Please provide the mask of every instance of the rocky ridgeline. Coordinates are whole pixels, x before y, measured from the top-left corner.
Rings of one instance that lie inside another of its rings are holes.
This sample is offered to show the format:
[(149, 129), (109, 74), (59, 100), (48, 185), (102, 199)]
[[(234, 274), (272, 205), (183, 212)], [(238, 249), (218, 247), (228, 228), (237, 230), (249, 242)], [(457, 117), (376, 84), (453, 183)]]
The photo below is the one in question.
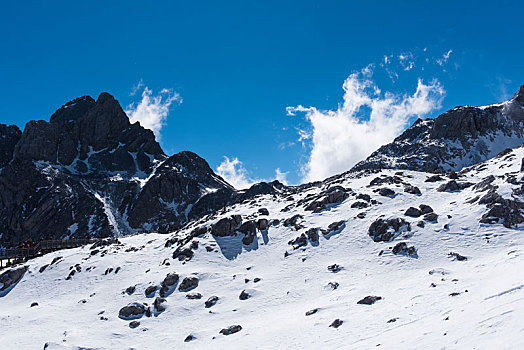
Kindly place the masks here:
[(78, 98), (64, 105), (51, 116), (50, 121), (29, 121), (22, 132), (15, 126), (0, 125), (0, 246), (9, 247), (30, 239), (61, 239), (67, 237), (110, 236), (135, 232), (153, 231), (168, 232), (178, 228), (188, 221), (204, 216), (230, 204), (249, 200), (257, 195), (277, 192), (284, 186), (278, 182), (257, 184), (245, 191), (237, 191), (213, 171), (205, 160), (192, 152), (184, 151), (169, 157), (164, 153), (151, 131), (142, 127), (138, 122), (132, 124), (118, 102), (110, 94), (102, 93), (96, 101), (88, 96)]
[(391, 143), (383, 146), (373, 153), (365, 160), (357, 164), (352, 170), (375, 169), (405, 169), (429, 172), (444, 172), (452, 170), (457, 171), (463, 168), (491, 158), (506, 148), (516, 147), (524, 142), (524, 84), (515, 95), (508, 101), (498, 104), (483, 107), (461, 106), (446, 112), (434, 119), (418, 120), (409, 128)]

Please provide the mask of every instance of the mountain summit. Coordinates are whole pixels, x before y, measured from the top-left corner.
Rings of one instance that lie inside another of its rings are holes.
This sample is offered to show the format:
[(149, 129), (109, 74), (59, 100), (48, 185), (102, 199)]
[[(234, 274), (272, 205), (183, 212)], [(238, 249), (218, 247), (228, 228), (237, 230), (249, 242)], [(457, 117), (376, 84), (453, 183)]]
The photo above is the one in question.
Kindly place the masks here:
[(0, 246), (12, 246), (30, 238), (34, 240), (56, 238), (100, 236), (105, 237), (141, 231), (168, 231), (180, 226), (192, 218), (198, 218), (235, 201), (245, 200), (244, 191), (238, 192), (211, 169), (205, 160), (193, 153), (185, 151), (168, 157), (157, 142), (152, 131), (144, 128), (137, 122), (132, 124), (116, 99), (108, 93), (102, 93), (96, 101), (88, 96), (79, 97), (65, 104), (52, 115), (49, 122), (41, 120), (27, 122), (23, 133), (15, 126), (0, 125), (0, 227), (1, 233)]
[(506, 148), (512, 148), (524, 143), (524, 84), (510, 100), (501, 103), (479, 107), (465, 106), (460, 106), (446, 112), (434, 119), (418, 120), (409, 128), (391, 143), (383, 146), (373, 153), (365, 160), (354, 166), (352, 170), (373, 169), (405, 169), (439, 173), (449, 171), (457, 171), (463, 168), (491, 158)]

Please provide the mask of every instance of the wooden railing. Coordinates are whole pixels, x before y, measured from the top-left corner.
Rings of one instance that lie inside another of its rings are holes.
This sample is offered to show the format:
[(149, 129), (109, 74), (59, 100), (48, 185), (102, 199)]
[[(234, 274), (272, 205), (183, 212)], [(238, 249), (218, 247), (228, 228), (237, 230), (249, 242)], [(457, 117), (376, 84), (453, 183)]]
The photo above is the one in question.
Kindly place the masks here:
[(44, 240), (37, 243), (34, 247), (28, 248), (12, 248), (0, 249), (0, 267), (3, 267), (3, 260), (7, 260), (8, 266), (11, 262), (11, 260), (24, 260), (48, 253), (49, 252), (64, 249), (74, 248), (93, 243), (99, 239), (93, 238), (87, 238), (85, 239), (55, 240)]

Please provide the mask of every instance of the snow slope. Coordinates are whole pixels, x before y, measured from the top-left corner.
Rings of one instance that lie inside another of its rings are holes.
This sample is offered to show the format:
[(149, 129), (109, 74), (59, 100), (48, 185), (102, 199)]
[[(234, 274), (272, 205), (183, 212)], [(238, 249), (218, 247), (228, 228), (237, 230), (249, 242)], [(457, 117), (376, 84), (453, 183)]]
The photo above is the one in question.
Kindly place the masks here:
[[(524, 225), (508, 228), (500, 224), (480, 224), (479, 219), (489, 210), (473, 198), (487, 194), (474, 186), (451, 192), (438, 192), (437, 188), (448, 181), (424, 182), (431, 174), (406, 170), (395, 176), (420, 189), (421, 195), (405, 193), (401, 184), (369, 186), (372, 180), (383, 175), (394, 176), (395, 170), (382, 171), (349, 173), (281, 195), (264, 195), (246, 203), (227, 208), (217, 215), (206, 217), (171, 235), (141, 234), (119, 238), (121, 243), (99, 248), (97, 254), (87, 247), (56, 252), (28, 262), (29, 269), (16, 287), (0, 299), (0, 349), (43, 349), (74, 349), (81, 347), (103, 349), (319, 349), (523, 349), (524, 343)], [(242, 245), (243, 233), (230, 237), (216, 237), (208, 233), (185, 242), (185, 246), (200, 242), (191, 260), (180, 261), (171, 257), (177, 245), (165, 247), (167, 239), (186, 237), (195, 227), (209, 226), (233, 214), (241, 214), (244, 220), (263, 217), (282, 220), (259, 233), (250, 246)], [(496, 191), (505, 198), (522, 201), (523, 174), (520, 170), (524, 150), (521, 146), (508, 154), (464, 170), (455, 181), (477, 183), (493, 174)], [(200, 284), (190, 292), (173, 291), (166, 299), (164, 312), (138, 318), (140, 326), (131, 329), (129, 321), (118, 317), (120, 308), (134, 302), (152, 304), (159, 292), (148, 298), (143, 292), (149, 285), (159, 285), (170, 272), (176, 272), (180, 277), (197, 276)], [(411, 223), (411, 231), (400, 232), (391, 242), (375, 242), (367, 235), (371, 223), (381, 217), (403, 218)], [(323, 192), (330, 184), (352, 189), (348, 198), (317, 213), (306, 211), (298, 201)], [(309, 241), (305, 247), (295, 249), (287, 243), (312, 227), (324, 228), (338, 220), (347, 220), (342, 230), (325, 236), (320, 232), (318, 244)], [(406, 208), (429, 204), (438, 215), (437, 222), (425, 222), (425, 227), (416, 226), (421, 219), (404, 216)], [(391, 248), (399, 242), (406, 242), (417, 249), (417, 257), (392, 254)], [(367, 194), (378, 203), (362, 209), (352, 208), (358, 194)], [(297, 214), (304, 215), (297, 228), (284, 226), (283, 221)], [(230, 325), (242, 325), (242, 331), (226, 336), (218, 332)], [(361, 305), (356, 302), (368, 295), (382, 296), (372, 305)], [(396, 192), (394, 196), (381, 196), (373, 190), (386, 186)], [(220, 297), (216, 305), (207, 309), (203, 303), (212, 295)], [(190, 293), (202, 293), (202, 299), (192, 300), (185, 298)], [(336, 263), (343, 268), (335, 274), (326, 268)], [(449, 255), (452, 251), (468, 258), (461, 262)], [(336, 318), (344, 321), (338, 328), (328, 327)], [(246, 300), (238, 300), (243, 289), (252, 297)], [(258, 208), (268, 208), (269, 216), (258, 215)], [(66, 279), (77, 263), (81, 271)], [(134, 284), (137, 290), (130, 295), (124, 290)], [(330, 287), (328, 282), (338, 282), (337, 290)], [(305, 312), (316, 308), (317, 312), (306, 317)], [(57, 257), (61, 259), (40, 272)], [(195, 339), (183, 342), (190, 333)]]

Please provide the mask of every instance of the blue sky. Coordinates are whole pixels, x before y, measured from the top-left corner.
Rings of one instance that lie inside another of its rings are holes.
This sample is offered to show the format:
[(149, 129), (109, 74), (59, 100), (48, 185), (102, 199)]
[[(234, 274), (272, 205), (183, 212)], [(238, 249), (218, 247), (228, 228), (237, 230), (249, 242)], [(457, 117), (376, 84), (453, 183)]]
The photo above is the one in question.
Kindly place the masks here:
[[(347, 92), (346, 99), (367, 96), (377, 103), (388, 99), (385, 115), (400, 106), (422, 86), (429, 96), (418, 96), (424, 107), (415, 110), (415, 114), (434, 116), (457, 105), (480, 105), (494, 103), (511, 96), (524, 81), (522, 26), (523, 5), (518, 2), (464, 1), (303, 1), (88, 1), (36, 1), (3, 3), (0, 13), (1, 54), (0, 59), (0, 122), (22, 127), (31, 119), (48, 119), (53, 112), (68, 100), (86, 94), (95, 97), (104, 90), (113, 94), (125, 109), (135, 110), (140, 104), (145, 87), (152, 93), (137, 118), (150, 112), (167, 114), (164, 126), (158, 131), (164, 150), (169, 154), (190, 149), (206, 159), (214, 169), (234, 166), (234, 175), (247, 181), (274, 178), (276, 168), (285, 173), (290, 184), (313, 179), (347, 167), (380, 140), (390, 137), (381, 125), (368, 126), (363, 140), (348, 143), (338, 138), (362, 133), (352, 128), (356, 120), (366, 121), (375, 107), (365, 103), (353, 113), (344, 108), (344, 82), (365, 84), (365, 90)], [(392, 130), (412, 121), (417, 116), (405, 112)], [(243, 162), (223, 164), (225, 156)], [(331, 139), (330, 130), (343, 130)], [(347, 126), (338, 128), (337, 119)], [(303, 106), (301, 110), (287, 108)]]

